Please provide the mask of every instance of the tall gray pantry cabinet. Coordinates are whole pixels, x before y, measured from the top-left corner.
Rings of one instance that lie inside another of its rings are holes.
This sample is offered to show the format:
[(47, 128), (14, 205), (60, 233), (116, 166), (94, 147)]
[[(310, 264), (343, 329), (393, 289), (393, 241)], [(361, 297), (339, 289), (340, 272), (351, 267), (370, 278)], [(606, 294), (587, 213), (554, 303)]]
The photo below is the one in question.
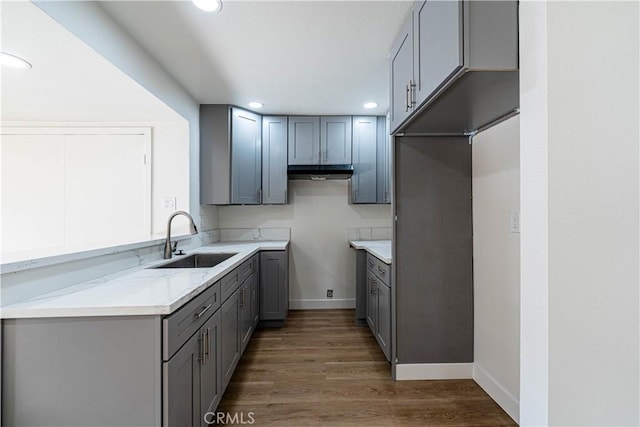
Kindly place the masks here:
[(392, 315), (392, 362), (394, 379), (404, 364), (403, 375), (423, 365), (426, 373), (431, 367), (445, 372), (459, 363), (470, 369), (474, 359), (473, 336), (473, 242), (471, 186), (471, 142), (475, 134), (517, 113), (519, 105), (518, 1), (463, 0), (453, 1), (416, 0), (408, 15), (390, 54), (390, 119), (393, 138), (393, 207), (394, 213)]

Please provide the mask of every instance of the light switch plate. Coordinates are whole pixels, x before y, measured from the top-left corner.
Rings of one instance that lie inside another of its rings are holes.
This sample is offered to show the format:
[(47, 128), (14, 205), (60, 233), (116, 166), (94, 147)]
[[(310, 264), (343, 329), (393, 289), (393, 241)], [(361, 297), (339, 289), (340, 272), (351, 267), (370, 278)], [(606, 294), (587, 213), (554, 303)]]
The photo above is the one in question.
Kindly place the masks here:
[(513, 233), (520, 233), (520, 215), (519, 211), (512, 211), (514, 212), (510, 212), (510, 232)]
[(162, 200), (163, 202), (163, 207), (166, 209), (171, 210), (175, 210), (177, 205), (177, 201), (175, 196), (164, 196)]

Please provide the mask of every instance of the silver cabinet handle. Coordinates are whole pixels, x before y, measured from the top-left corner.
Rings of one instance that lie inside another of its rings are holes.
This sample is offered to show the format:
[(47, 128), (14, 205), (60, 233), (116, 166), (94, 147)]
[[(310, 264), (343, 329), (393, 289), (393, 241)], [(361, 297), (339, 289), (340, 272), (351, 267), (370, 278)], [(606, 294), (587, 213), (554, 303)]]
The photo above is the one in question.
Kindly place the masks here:
[(374, 295), (376, 294), (377, 289), (377, 285), (375, 281), (372, 283), (371, 290), (371, 294)]
[(199, 347), (199, 352), (197, 361), (198, 360), (203, 366), (204, 364), (204, 334), (201, 334), (199, 338), (198, 337)]
[(416, 84), (411, 80), (410, 79), (409, 86), (409, 108), (412, 109), (414, 108), (416, 102), (414, 99), (414, 90), (416, 86)]
[(410, 90), (409, 85), (406, 85), (405, 90), (405, 112), (408, 112), (410, 108), (409, 93)]
[(206, 311), (208, 311), (212, 306), (212, 304), (207, 305), (209, 306), (204, 307), (204, 309), (199, 313), (195, 315), (198, 318), (202, 317)]
[(385, 272), (379, 265), (377, 268), (379, 273), (384, 277), (385, 276)]
[(244, 289), (241, 289), (240, 291), (239, 306), (242, 307), (244, 306)]
[(208, 360), (210, 359), (210, 329), (208, 328), (206, 328), (205, 333), (206, 340), (205, 349), (205, 359)]

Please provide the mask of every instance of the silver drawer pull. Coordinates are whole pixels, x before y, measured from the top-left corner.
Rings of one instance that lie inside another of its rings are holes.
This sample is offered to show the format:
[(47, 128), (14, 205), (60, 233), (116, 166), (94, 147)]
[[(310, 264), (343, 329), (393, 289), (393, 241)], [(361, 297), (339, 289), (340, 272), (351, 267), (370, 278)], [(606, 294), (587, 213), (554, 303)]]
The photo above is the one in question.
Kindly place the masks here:
[(383, 276), (385, 275), (385, 271), (380, 267), (378, 265), (378, 270), (381, 275)]
[(199, 318), (203, 316), (205, 312), (211, 308), (212, 306), (212, 304), (210, 304), (204, 308), (201, 312), (195, 315), (196, 318)]

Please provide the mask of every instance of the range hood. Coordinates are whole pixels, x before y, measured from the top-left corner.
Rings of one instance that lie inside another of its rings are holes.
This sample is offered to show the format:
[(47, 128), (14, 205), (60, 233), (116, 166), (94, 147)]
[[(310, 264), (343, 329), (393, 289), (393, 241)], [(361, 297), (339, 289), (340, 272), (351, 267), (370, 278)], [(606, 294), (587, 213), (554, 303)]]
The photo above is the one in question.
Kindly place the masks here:
[(298, 180), (325, 180), (348, 179), (353, 175), (353, 165), (349, 164), (345, 164), (341, 165), (288, 165), (288, 178)]

